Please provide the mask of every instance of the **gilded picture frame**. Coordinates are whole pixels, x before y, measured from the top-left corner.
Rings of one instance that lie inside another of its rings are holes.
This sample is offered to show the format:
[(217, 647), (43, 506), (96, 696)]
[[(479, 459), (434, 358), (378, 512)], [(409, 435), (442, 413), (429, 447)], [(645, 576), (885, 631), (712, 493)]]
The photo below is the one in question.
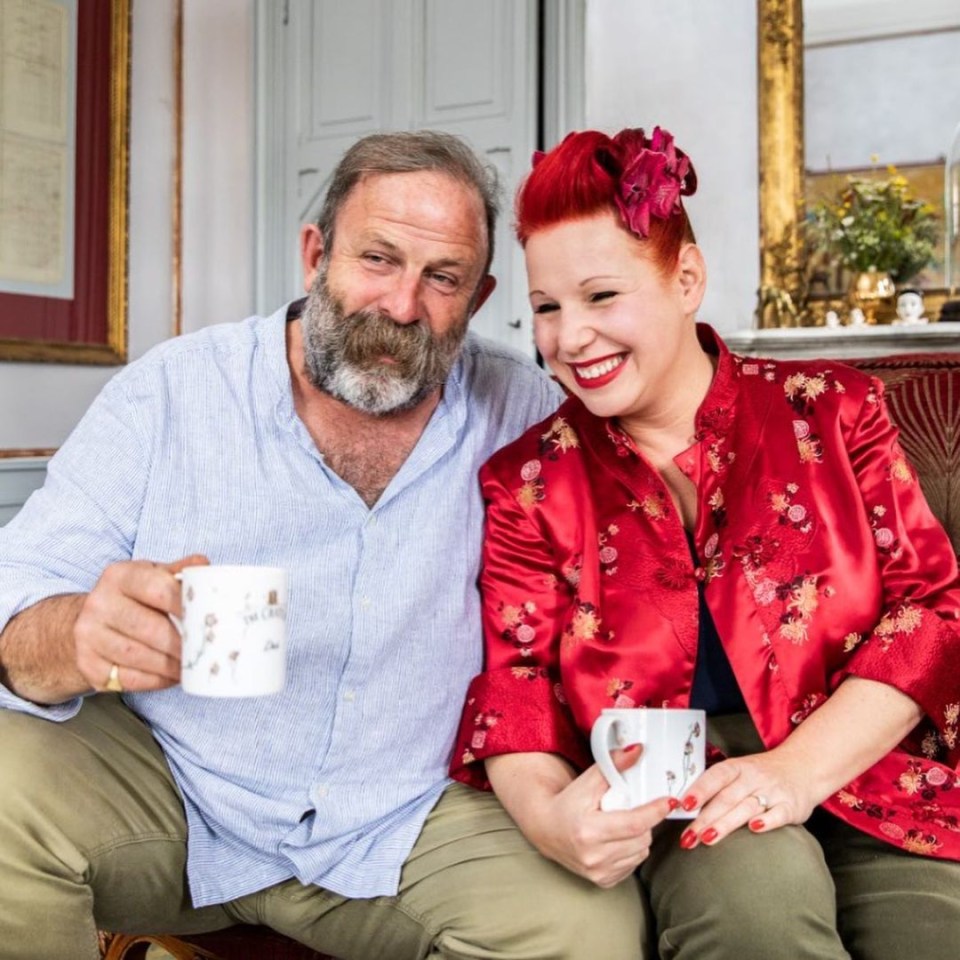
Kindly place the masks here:
[[(71, 236), (73, 288), (66, 294), (50, 295), (6, 289), (0, 290), (0, 360), (112, 365), (127, 361), (128, 218), (131, 0), (78, 0), (61, 4), (67, 15), (76, 19), (68, 25), (76, 44), (68, 79), (76, 105), (72, 161), (75, 174)], [(49, 2), (38, 7), (11, 8), (22, 20), (10, 26), (41, 52), (50, 32), (42, 21), (31, 22), (30, 17), (47, 11), (55, 21), (59, 7)]]
[[(823, 325), (827, 311), (832, 310), (844, 315), (849, 307), (842, 294), (810, 294), (804, 229), (807, 207), (804, 158), (803, 21), (802, 0), (757, 0), (758, 54), (759, 199), (760, 239), (760, 287), (755, 317), (758, 328), (775, 328)], [(949, 292), (943, 288), (924, 289), (927, 315), (937, 318)]]

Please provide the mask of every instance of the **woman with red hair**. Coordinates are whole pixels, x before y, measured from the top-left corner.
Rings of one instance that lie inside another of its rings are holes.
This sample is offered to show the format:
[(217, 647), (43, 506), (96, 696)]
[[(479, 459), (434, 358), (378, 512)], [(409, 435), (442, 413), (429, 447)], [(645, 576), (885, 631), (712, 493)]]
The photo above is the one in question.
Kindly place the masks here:
[[(927, 506), (885, 408), (882, 384), (836, 362), (755, 360), (733, 356), (713, 330), (695, 321), (707, 275), (681, 200), (697, 188), (693, 167), (660, 127), (649, 137), (641, 130), (576, 133), (536, 162), (517, 199), (517, 233), (525, 249), (537, 346), (570, 397), (557, 413), (493, 457), (480, 475), (488, 511), (483, 574), (487, 669), (471, 684), (452, 768), (454, 778), (495, 791), (532, 844), (546, 856), (602, 887), (633, 880), (653, 919), (638, 938), (637, 954), (674, 958), (956, 958), (960, 940), (960, 676), (960, 588), (951, 544)], [(589, 757), (588, 733), (603, 707), (700, 707), (707, 711), (711, 763), (686, 794), (624, 811), (600, 811), (607, 784)], [(664, 820), (677, 805), (700, 811), (692, 821)]]

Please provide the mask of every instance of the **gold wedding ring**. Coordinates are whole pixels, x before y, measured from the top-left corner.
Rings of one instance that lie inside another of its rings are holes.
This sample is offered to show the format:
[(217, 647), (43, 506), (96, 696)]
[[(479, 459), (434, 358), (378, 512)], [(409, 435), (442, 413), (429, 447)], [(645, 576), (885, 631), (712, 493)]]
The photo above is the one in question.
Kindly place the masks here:
[(104, 689), (109, 692), (122, 693), (124, 689), (119, 677), (119, 664), (113, 663), (110, 668), (109, 674)]

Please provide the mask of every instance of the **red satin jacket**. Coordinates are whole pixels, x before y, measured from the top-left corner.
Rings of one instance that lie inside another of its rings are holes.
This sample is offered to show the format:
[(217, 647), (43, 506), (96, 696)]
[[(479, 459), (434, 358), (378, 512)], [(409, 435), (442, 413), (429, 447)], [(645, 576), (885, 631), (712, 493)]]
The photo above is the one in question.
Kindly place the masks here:
[(944, 530), (930, 512), (888, 416), (881, 383), (835, 361), (775, 361), (735, 357), (707, 326), (698, 330), (704, 350), (719, 356), (714, 381), (697, 414), (695, 442), (674, 460), (698, 488), (698, 513), (694, 535), (700, 565), (694, 566), (678, 513), (659, 475), (615, 423), (594, 417), (575, 398), (493, 457), (480, 474), (488, 511), (483, 573), (486, 670), (471, 683), (450, 774), (456, 779), (486, 789), (484, 757), (529, 750), (560, 754), (579, 769), (591, 764), (587, 733), (604, 706), (688, 706), (698, 646), (698, 580), (756, 727), (769, 749), (783, 741), (850, 674), (891, 684), (921, 704), (926, 718), (899, 747), (822, 804), (828, 811), (866, 832), (915, 853), (960, 860), (960, 590), (956, 558)]

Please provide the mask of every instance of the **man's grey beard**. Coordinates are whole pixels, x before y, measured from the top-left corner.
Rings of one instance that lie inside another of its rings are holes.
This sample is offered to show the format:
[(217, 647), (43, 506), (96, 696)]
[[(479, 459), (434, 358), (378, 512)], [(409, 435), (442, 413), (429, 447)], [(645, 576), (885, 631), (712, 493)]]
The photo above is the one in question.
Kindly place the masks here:
[[(412, 409), (445, 382), (459, 354), (466, 332), (469, 314), (465, 314), (461, 322), (442, 335), (436, 336), (422, 323), (401, 324), (376, 311), (363, 310), (347, 315), (337, 297), (332, 294), (326, 282), (325, 263), (318, 272), (301, 317), (305, 361), (307, 377), (314, 386), (363, 412), (380, 416)], [(383, 363), (383, 357), (390, 357), (394, 363)]]

